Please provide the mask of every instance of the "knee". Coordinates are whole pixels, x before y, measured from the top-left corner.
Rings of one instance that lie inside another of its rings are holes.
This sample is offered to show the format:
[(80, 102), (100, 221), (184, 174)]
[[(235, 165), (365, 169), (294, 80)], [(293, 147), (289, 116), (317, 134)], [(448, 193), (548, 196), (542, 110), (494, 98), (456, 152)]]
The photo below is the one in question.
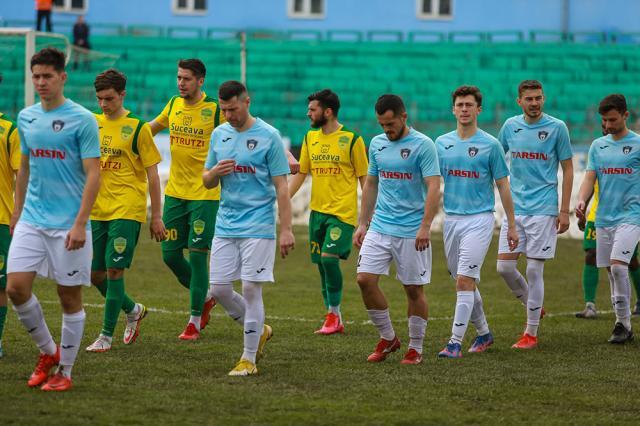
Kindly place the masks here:
[(502, 276), (511, 274), (511, 273), (515, 272), (517, 265), (517, 261), (505, 260), (499, 260), (498, 259), (496, 269), (497, 267), (497, 272)]
[(103, 285), (106, 277), (105, 271), (92, 271), (91, 274), (91, 283), (95, 286), (99, 286)]
[(23, 304), (29, 299), (30, 295), (22, 288), (20, 286), (14, 285), (10, 282), (9, 282), (6, 289), (6, 294), (14, 305), (18, 306)]
[(173, 266), (181, 260), (181, 258), (184, 259), (184, 254), (183, 256), (182, 250), (163, 250), (162, 253), (164, 263), (168, 266), (171, 267)]
[(369, 291), (375, 286), (376, 282), (371, 276), (371, 274), (362, 273), (358, 273), (357, 276), (356, 280), (358, 285), (359, 286), (362, 293), (365, 293)]
[(124, 273), (124, 269), (109, 268), (107, 274), (109, 280), (118, 280), (122, 278)]
[(542, 280), (544, 264), (544, 261), (532, 259), (527, 259), (527, 267), (526, 272), (529, 283), (536, 282)]
[(423, 290), (423, 286), (417, 285), (409, 285), (404, 287), (405, 289), (408, 300), (410, 303), (414, 303), (419, 302), (425, 300), (424, 292)]
[(334, 256), (322, 255), (320, 259), (321, 265), (326, 268), (327, 267), (332, 267), (339, 266), (339, 258)]
[(613, 277), (616, 282), (621, 282), (624, 280), (628, 279), (628, 265), (624, 264), (612, 264), (611, 267), (611, 273)]
[(210, 286), (212, 287), (211, 295), (218, 301), (223, 301), (227, 299), (233, 292), (233, 286), (230, 284), (226, 285), (226, 284), (218, 284)]

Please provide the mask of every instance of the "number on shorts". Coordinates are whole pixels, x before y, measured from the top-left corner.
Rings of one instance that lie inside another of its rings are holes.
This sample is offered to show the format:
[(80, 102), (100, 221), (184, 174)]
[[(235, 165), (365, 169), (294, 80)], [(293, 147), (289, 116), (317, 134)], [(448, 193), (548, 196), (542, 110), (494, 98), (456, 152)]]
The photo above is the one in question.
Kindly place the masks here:
[(321, 254), (320, 244), (319, 243), (315, 241), (311, 241), (310, 244), (311, 254)]
[(178, 236), (177, 229), (173, 228), (174, 229), (167, 229), (165, 235), (166, 240), (173, 241), (177, 240)]

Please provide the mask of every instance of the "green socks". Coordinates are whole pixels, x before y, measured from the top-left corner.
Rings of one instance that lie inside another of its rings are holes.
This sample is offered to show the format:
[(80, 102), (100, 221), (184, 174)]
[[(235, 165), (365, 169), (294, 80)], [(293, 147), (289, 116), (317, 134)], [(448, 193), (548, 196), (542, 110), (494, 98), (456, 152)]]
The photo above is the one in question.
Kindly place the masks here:
[(0, 341), (2, 338), (4, 326), (6, 320), (7, 312), (7, 306), (0, 306)]
[(583, 284), (584, 298), (585, 302), (595, 303), (596, 295), (599, 279), (599, 270), (596, 266), (584, 264), (583, 269)]
[(329, 302), (327, 289), (327, 285), (326, 274), (323, 266), (321, 262), (320, 264), (317, 265), (320, 273), (321, 281), (321, 290), (324, 304), (327, 309), (329, 308)]
[(165, 263), (171, 270), (179, 281), (185, 288), (189, 289), (190, 285), (192, 269), (184, 257), (182, 250), (168, 250), (163, 252), (163, 259)]
[(209, 286), (208, 266), (207, 263), (209, 257), (207, 252), (195, 251), (190, 251), (190, 258), (188, 263), (190, 266), (191, 271), (190, 287), (191, 309), (191, 316), (201, 316), (203, 307)]
[(324, 272), (324, 275), (326, 283), (328, 304), (329, 307), (335, 307), (340, 306), (342, 297), (343, 281), (342, 273), (340, 269), (339, 258), (333, 257), (325, 257), (320, 258)]
[(640, 267), (635, 270), (633, 270), (629, 269), (629, 273), (631, 277), (631, 280), (635, 289), (637, 299), (640, 300)]
[(120, 311), (122, 307), (125, 292), (124, 291), (124, 279), (119, 279), (115, 280), (107, 280), (107, 287), (103, 326), (101, 334), (111, 337), (113, 335)]
[[(129, 313), (133, 310), (135, 306), (135, 302), (124, 292), (124, 298), (122, 304), (122, 308), (125, 313)], [(100, 284), (93, 284), (96, 289), (100, 292), (103, 297), (107, 298), (107, 290), (108, 286), (107, 281)]]

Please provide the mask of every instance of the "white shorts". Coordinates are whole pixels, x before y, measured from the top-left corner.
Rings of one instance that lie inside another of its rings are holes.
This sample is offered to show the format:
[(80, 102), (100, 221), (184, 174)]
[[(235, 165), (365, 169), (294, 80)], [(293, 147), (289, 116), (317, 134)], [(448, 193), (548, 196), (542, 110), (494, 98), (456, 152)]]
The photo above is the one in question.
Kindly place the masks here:
[(210, 284), (227, 284), (240, 279), (244, 281), (263, 282), (274, 282), (273, 271), (275, 257), (276, 239), (242, 238), (232, 238), (214, 237), (212, 245), (210, 260)]
[(415, 238), (401, 238), (379, 233), (369, 230), (366, 235), (359, 254), (357, 268), (358, 273), (369, 273), (379, 275), (388, 275), (391, 261), (395, 262), (397, 271), (396, 278), (406, 285), (422, 285), (430, 283), (432, 261), (431, 246), (421, 252), (415, 249)]
[(500, 233), (498, 254), (512, 253), (524, 253), (527, 257), (535, 259), (550, 259), (554, 258), (555, 254), (557, 239), (556, 217), (537, 215), (533, 216), (527, 215), (515, 215), (516, 228), (519, 238), (519, 242), (517, 248), (512, 252), (510, 251), (507, 238), (508, 224), (506, 217), (504, 218)]
[(489, 212), (472, 215), (449, 215), (445, 216), (443, 233), (444, 237), (445, 253), (447, 261), (448, 271), (455, 280), (460, 275), (473, 278), (478, 282), (480, 278), (480, 271), (492, 239), (495, 220), (493, 213)]
[(8, 254), (7, 273), (24, 272), (35, 272), (39, 275), (55, 280), (59, 285), (66, 286), (91, 285), (90, 277), (92, 257), (92, 235), (90, 230), (86, 230), (86, 241), (84, 247), (77, 250), (70, 251), (65, 248), (66, 238), (69, 230), (39, 228), (23, 222), (18, 222), (13, 235)]
[(596, 228), (596, 255), (597, 267), (609, 267), (611, 264), (611, 260), (617, 260), (629, 264), (633, 254), (634, 250), (640, 239), (640, 226), (629, 224), (621, 224), (613, 227), (604, 227)]

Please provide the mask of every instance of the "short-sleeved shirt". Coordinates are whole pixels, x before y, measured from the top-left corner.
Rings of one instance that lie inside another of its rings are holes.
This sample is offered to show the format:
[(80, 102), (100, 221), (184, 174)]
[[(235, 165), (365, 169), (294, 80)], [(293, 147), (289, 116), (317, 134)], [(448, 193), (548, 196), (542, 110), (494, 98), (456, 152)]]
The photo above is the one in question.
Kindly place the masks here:
[(355, 226), (357, 222), (357, 188), (358, 178), (367, 174), (368, 163), (365, 145), (361, 136), (341, 125), (338, 130), (330, 134), (325, 135), (321, 129), (310, 129), (304, 137), (300, 157), (300, 172), (312, 175), (312, 184), (310, 210), (335, 216), (341, 221)]
[(255, 123), (247, 130), (239, 132), (227, 122), (214, 130), (205, 167), (209, 170), (221, 160), (232, 159), (236, 161), (235, 170), (231, 174), (220, 177), (221, 193), (221, 200), (216, 220), (215, 233), (216, 237), (235, 238), (258, 238), (275, 239), (275, 207), (276, 193), (271, 177), (289, 174), (289, 166), (284, 147), (278, 130), (257, 117)]
[(17, 128), (15, 124), (0, 112), (0, 224), (8, 225), (14, 208), (14, 176), (20, 166), (21, 159), (20, 148), (20, 142)]
[(599, 200), (595, 222), (596, 228), (616, 226), (622, 224), (631, 224), (640, 226), (640, 135), (631, 131), (620, 140), (615, 141), (610, 134), (595, 140), (589, 149), (587, 169), (596, 172), (599, 188)]
[(369, 229), (380, 233), (403, 238), (414, 238), (422, 221), (427, 190), (424, 184), (424, 177), (440, 175), (436, 148), (434, 143), (429, 137), (411, 128), (409, 134), (400, 140), (390, 141), (385, 134), (378, 135), (372, 139), (369, 148), (369, 175), (378, 177), (378, 194), (374, 214)]
[(447, 214), (460, 215), (470, 215), (493, 211), (495, 203), (494, 186), (494, 181), (505, 177), (509, 175), (503, 150), (501, 145), (497, 139), (480, 129), (468, 139), (461, 139), (456, 130), (436, 138), (436, 145), (438, 154), (440, 169), (444, 182), (444, 210)]
[(504, 124), (499, 133), (498, 138), (506, 152), (510, 151), (511, 157), (510, 183), (515, 207), (515, 215), (535, 215), (558, 216), (558, 181), (557, 177), (559, 161), (572, 159), (572, 151), (568, 129), (564, 122), (544, 113), (539, 121), (529, 125), (522, 115), (509, 118)]
[(146, 168), (158, 164), (162, 159), (154, 142), (150, 126), (145, 122), (130, 112), (115, 120), (110, 120), (103, 114), (96, 114), (99, 128), (101, 149), (101, 186), (91, 214), (92, 220), (108, 221), (118, 219), (127, 219), (142, 222), (146, 221), (147, 193), (147, 179)]
[(25, 203), (20, 220), (38, 227), (53, 229), (71, 229), (80, 207), (86, 179), (83, 164), (84, 159), (101, 157), (97, 122), (94, 114), (67, 98), (62, 105), (52, 110), (44, 111), (40, 102), (24, 109), (18, 114), (18, 127), (20, 135), (22, 155), (29, 155), (30, 175)]
[(171, 161), (169, 177), (165, 191), (166, 195), (185, 200), (220, 200), (220, 188), (218, 187), (209, 190), (204, 187), (202, 179), (202, 172), (204, 163), (207, 157), (212, 130), (224, 121), (216, 100), (203, 93), (201, 100), (193, 105), (186, 105), (183, 98), (175, 96), (169, 101), (161, 113), (155, 118), (156, 122), (169, 129)]

